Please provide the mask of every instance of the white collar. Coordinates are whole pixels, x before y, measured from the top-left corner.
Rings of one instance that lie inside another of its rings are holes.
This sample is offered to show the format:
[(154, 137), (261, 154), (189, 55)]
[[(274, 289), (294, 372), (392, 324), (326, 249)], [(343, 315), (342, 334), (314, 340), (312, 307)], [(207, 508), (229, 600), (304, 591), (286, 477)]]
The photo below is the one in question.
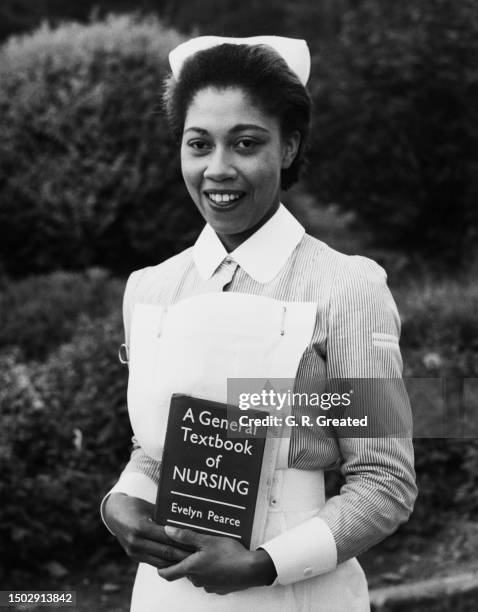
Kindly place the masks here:
[(258, 282), (263, 283), (269, 282), (278, 274), (305, 233), (305, 229), (282, 204), (271, 218), (252, 235), (233, 251), (228, 253), (210, 224), (206, 224), (193, 247), (192, 257), (202, 279), (209, 279), (224, 259), (228, 257), (233, 260), (251, 277)]

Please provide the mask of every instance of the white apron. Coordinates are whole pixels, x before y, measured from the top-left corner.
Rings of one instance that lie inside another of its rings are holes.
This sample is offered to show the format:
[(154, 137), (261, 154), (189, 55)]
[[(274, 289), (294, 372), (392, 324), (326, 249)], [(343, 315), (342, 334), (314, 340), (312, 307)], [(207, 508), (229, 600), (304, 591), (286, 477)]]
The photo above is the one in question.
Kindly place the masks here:
[[(136, 304), (131, 328), (128, 396), (128, 405), (133, 432), (146, 453), (157, 459), (161, 459), (171, 394), (180, 393), (222, 402), (227, 402), (227, 378), (257, 378), (259, 384), (270, 378), (295, 378), (301, 356), (310, 342), (315, 322), (316, 303), (284, 302), (259, 296), (230, 292), (219, 292), (193, 296), (165, 309), (157, 305)], [(287, 586), (276, 585), (254, 588), (223, 596), (207, 593), (184, 578), (170, 583), (157, 575), (156, 568), (143, 563), (139, 565), (132, 596), (131, 612), (249, 612), (260, 605), (261, 612), (366, 612), (370, 610), (365, 576), (357, 561), (353, 559), (340, 565), (331, 572)], [(257, 502), (267, 506), (264, 542), (314, 516), (325, 503), (323, 471), (288, 470), (288, 454), (290, 438), (283, 438), (278, 447), (273, 483), (268, 498)]]

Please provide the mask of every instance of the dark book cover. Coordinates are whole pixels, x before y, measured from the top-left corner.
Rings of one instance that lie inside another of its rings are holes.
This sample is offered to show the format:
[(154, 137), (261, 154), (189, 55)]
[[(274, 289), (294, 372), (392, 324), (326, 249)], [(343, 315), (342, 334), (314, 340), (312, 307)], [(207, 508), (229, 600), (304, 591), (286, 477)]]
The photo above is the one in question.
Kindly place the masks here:
[(250, 548), (253, 531), (261, 527), (254, 524), (258, 496), (268, 478), (262, 471), (265, 455), (267, 427), (261, 424), (250, 425), (249, 419), (266, 417), (268, 412), (256, 410), (244, 411), (226, 404), (176, 394), (172, 396), (162, 460), (155, 513), (155, 521), (159, 524), (193, 529), (205, 534), (234, 537)]

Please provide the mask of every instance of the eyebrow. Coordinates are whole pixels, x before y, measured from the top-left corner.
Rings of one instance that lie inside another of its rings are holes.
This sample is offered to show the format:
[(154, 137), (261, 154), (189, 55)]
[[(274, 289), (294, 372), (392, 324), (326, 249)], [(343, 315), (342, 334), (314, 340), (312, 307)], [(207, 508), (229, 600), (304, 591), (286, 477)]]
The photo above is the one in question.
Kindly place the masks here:
[[(231, 133), (235, 133), (248, 130), (255, 130), (260, 131), (266, 133), (270, 133), (267, 129), (255, 124), (236, 124), (230, 131)], [(183, 132), (185, 133), (189, 131), (195, 131), (203, 135), (207, 135), (208, 131), (202, 128), (192, 126), (188, 128)]]

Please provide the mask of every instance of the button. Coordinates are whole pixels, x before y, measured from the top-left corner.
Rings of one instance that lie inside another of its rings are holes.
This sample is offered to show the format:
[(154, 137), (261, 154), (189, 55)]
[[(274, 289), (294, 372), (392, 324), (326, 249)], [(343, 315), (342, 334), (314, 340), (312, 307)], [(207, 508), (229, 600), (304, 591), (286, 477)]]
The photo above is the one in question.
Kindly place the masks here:
[(271, 501), (271, 505), (277, 505), (277, 500), (276, 498), (272, 498)]
[(313, 572), (313, 568), (311, 567), (306, 567), (303, 572), (305, 577), (309, 577), (312, 576)]

